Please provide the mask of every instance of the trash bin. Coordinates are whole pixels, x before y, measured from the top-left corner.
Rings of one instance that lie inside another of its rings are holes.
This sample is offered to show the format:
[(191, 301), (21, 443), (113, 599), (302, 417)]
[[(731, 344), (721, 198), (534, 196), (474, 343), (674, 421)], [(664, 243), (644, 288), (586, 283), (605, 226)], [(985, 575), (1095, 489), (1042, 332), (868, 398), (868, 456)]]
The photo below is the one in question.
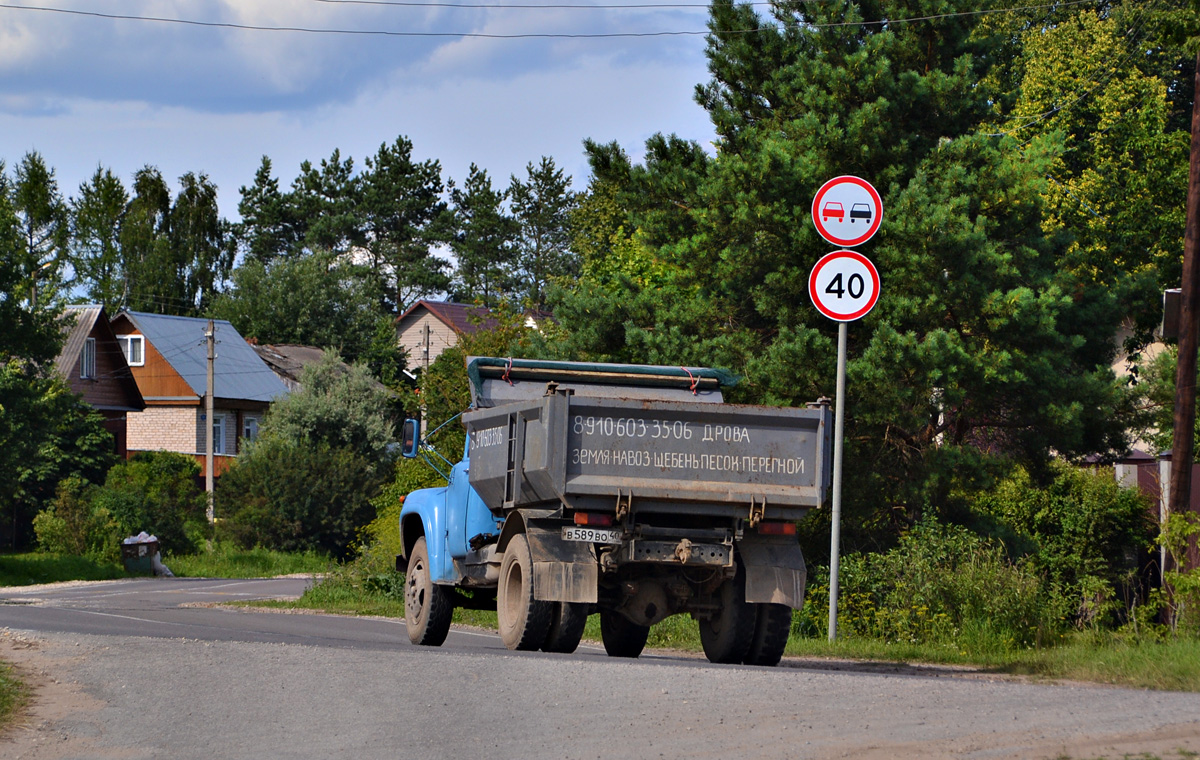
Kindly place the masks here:
[(159, 541), (154, 537), (142, 538), (145, 534), (141, 536), (125, 538), (122, 544), (122, 556), (126, 572), (147, 573), (153, 572), (153, 558), (159, 553)]

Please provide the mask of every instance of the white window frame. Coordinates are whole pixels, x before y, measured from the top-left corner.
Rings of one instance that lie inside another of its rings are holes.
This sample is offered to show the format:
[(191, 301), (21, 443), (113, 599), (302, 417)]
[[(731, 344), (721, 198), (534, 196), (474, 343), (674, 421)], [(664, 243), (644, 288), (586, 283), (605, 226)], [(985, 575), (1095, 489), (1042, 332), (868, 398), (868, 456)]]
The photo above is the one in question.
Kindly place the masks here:
[(213, 451), (214, 455), (225, 455), (225, 423), (226, 415), (222, 414), (213, 414)]
[[(242, 424), (242, 433), (241, 437), (245, 440), (252, 441), (258, 437), (259, 427), (259, 417), (256, 415), (248, 415), (243, 417)], [(253, 431), (250, 430), (251, 423), (253, 423)]]
[(80, 379), (96, 379), (96, 338), (86, 338), (86, 339), (80, 355)]
[[(135, 334), (116, 335), (116, 337), (121, 346), (122, 352), (129, 366), (143, 366), (145, 362), (145, 345), (144, 336)], [(136, 343), (139, 347), (139, 361), (134, 361), (130, 360), (132, 346)]]

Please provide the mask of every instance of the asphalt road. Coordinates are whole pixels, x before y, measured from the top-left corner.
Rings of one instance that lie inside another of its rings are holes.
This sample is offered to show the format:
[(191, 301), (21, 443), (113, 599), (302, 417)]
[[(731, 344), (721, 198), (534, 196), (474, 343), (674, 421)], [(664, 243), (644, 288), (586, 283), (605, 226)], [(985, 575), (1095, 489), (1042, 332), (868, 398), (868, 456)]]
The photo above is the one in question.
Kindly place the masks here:
[(969, 758), (1100, 757), (1152, 751), (1168, 758), (1177, 747), (1200, 751), (1200, 694), (1162, 693), (1081, 685), (1050, 685), (995, 679), (947, 668), (879, 668), (787, 659), (777, 668), (718, 666), (692, 656), (654, 653), (633, 661), (607, 658), (600, 647), (586, 645), (573, 655), (508, 652), (493, 633), (456, 629), (441, 649), (410, 646), (400, 620), (235, 611), (210, 606), (215, 602), (300, 594), (306, 581), (294, 579), (255, 581), (141, 579), (63, 587), (0, 590), (0, 658), (15, 662), (39, 690), (32, 712), (0, 741), (0, 758), (168, 758), (218, 760), (225, 758), (701, 758), (958, 757)]

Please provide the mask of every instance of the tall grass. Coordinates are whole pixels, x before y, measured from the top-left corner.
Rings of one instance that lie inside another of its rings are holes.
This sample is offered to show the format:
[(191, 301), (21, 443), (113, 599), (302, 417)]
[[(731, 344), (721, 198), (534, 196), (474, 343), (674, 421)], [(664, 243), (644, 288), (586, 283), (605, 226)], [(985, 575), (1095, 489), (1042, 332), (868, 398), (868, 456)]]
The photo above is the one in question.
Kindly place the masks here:
[(125, 577), (126, 573), (120, 564), (98, 561), (78, 556), (43, 553), (16, 554), (0, 555), (0, 586), (24, 586), (74, 580), (108, 580)]
[(238, 548), (231, 544), (217, 543), (211, 551), (201, 551), (193, 554), (173, 555), (163, 559), (174, 575), (184, 577), (240, 578), (269, 577), (304, 573), (315, 574), (329, 572), (333, 566), (333, 561), (325, 555), (316, 552), (288, 553), (258, 548), (247, 550)]

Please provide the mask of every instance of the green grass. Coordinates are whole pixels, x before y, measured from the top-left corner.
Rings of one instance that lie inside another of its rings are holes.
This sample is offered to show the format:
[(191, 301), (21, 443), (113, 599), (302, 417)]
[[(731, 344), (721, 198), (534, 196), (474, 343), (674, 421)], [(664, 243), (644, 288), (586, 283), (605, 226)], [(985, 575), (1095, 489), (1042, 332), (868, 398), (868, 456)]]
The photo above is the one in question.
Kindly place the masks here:
[[(243, 578), (270, 577), (300, 573), (323, 573), (330, 570), (332, 562), (328, 557), (314, 553), (285, 553), (261, 549), (241, 550), (219, 543), (213, 551), (187, 555), (175, 555), (164, 558), (164, 562), (177, 577)], [(44, 553), (0, 554), (0, 586), (22, 586), (76, 580), (109, 580), (129, 577), (122, 564), (96, 561), (83, 557)]]
[(857, 660), (962, 665), (1000, 674), (1025, 675), (1052, 680), (1074, 680), (1162, 690), (1200, 691), (1200, 640), (1183, 638), (1163, 641), (1126, 641), (1115, 635), (1078, 634), (1053, 647), (1021, 650), (978, 652), (912, 644), (902, 644), (860, 639), (840, 640), (831, 644), (826, 639), (790, 638), (786, 654), (796, 656), (829, 657)]
[(126, 573), (121, 565), (114, 563), (103, 563), (76, 556), (36, 553), (0, 555), (0, 586), (22, 586), (76, 580), (107, 580), (125, 577)]
[(227, 544), (217, 544), (212, 551), (202, 551), (195, 554), (167, 556), (163, 561), (176, 576), (185, 577), (240, 578), (271, 577), (301, 573), (324, 573), (329, 571), (333, 563), (328, 557), (314, 552), (298, 553), (287, 553), (263, 549), (243, 550)]
[(7, 663), (0, 662), (0, 731), (10, 724), (17, 713), (26, 703), (28, 699), (28, 688), (16, 675), (13, 670)]

